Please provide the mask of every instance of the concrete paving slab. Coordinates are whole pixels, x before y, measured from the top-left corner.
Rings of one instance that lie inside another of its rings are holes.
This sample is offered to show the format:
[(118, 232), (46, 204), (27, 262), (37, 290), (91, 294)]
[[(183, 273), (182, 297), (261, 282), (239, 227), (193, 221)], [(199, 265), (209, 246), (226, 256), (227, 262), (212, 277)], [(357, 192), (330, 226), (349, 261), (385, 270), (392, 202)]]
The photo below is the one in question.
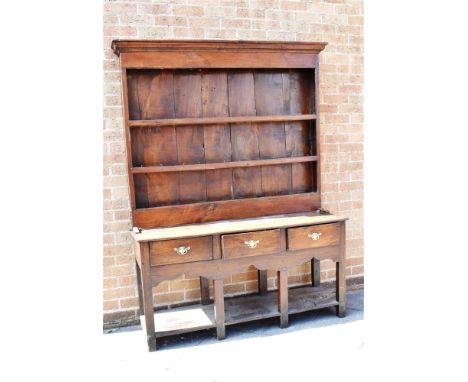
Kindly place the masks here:
[(161, 381), (180, 381), (184, 380), (210, 382), (247, 381), (254, 380), (246, 374), (258, 372), (258, 367), (262, 368), (261, 381), (269, 377), (278, 380), (284, 373), (284, 378), (289, 379), (291, 375), (311, 372), (310, 367), (320, 359), (324, 365), (331, 361), (336, 354), (359, 351), (364, 344), (363, 319), (363, 290), (356, 290), (347, 292), (347, 316), (343, 318), (336, 317), (334, 308), (329, 308), (290, 316), (289, 328), (279, 329), (277, 318), (241, 324), (227, 327), (227, 338), (222, 341), (216, 340), (214, 329), (171, 337), (158, 339), (158, 351), (149, 353), (147, 349), (145, 334), (140, 326), (135, 326), (108, 330), (103, 337), (103, 346), (105, 362), (110, 366), (109, 373), (115, 373), (119, 379), (134, 378), (137, 373), (143, 377), (149, 373)]

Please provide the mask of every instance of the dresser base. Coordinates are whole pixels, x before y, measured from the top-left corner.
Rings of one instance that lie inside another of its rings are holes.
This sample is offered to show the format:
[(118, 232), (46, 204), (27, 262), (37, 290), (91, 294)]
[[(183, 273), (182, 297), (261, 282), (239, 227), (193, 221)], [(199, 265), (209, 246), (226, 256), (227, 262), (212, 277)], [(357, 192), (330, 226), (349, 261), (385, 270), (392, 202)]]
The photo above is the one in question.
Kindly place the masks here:
[[(135, 230), (134, 235), (136, 250), (136, 265), (138, 274), (140, 311), (146, 313), (143, 318), (150, 352), (156, 350), (156, 338), (211, 328), (215, 328), (218, 340), (224, 339), (226, 334), (225, 326), (278, 316), (280, 328), (287, 328), (290, 314), (335, 306), (337, 315), (342, 318), (346, 312), (345, 250), (345, 218), (319, 212), (313, 212), (225, 222), (205, 223), (191, 226), (155, 229), (145, 231)], [(201, 304), (154, 312), (152, 288), (165, 280), (170, 280), (183, 274), (187, 277), (200, 277)], [(225, 299), (223, 281), (230, 274), (246, 271), (251, 265), (258, 269), (259, 276), (258, 281), (259, 293)], [(307, 286), (289, 288), (288, 281), (290, 269), (307, 262), (311, 264), (312, 283)], [(330, 286), (320, 285), (319, 268), (320, 260), (334, 260), (336, 268), (336, 282)], [(276, 271), (277, 291), (266, 292), (266, 270)], [(210, 299), (210, 286), (213, 282), (213, 303)]]

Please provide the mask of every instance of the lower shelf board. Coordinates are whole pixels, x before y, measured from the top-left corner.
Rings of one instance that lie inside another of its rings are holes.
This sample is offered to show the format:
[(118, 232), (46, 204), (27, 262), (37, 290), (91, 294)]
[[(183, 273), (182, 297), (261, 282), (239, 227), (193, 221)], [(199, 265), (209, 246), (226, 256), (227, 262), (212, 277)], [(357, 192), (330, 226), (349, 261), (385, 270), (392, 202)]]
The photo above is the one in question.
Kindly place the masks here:
[[(154, 314), (156, 337), (162, 337), (207, 329), (216, 327), (214, 316), (214, 303), (207, 305), (200, 304), (159, 311)], [(225, 325), (229, 325), (279, 316), (277, 304), (278, 296), (278, 291), (271, 291), (264, 295), (249, 295), (225, 299)], [(338, 305), (335, 288), (323, 287), (303, 286), (289, 289), (289, 309), (287, 313), (291, 314), (334, 306)], [(144, 327), (144, 316), (140, 316), (141, 322)]]

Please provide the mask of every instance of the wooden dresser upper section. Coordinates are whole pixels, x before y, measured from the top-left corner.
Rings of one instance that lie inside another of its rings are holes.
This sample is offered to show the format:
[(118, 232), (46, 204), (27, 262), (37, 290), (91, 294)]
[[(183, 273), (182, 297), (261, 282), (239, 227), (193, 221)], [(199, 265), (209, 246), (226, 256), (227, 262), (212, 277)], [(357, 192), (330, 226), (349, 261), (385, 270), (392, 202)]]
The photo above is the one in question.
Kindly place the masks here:
[(318, 102), (319, 54), (327, 43), (194, 40), (117, 40), (112, 42), (112, 49), (120, 58), (126, 146), (133, 225), (142, 228), (148, 228), (314, 211), (321, 207), (320, 190), (320, 163)]

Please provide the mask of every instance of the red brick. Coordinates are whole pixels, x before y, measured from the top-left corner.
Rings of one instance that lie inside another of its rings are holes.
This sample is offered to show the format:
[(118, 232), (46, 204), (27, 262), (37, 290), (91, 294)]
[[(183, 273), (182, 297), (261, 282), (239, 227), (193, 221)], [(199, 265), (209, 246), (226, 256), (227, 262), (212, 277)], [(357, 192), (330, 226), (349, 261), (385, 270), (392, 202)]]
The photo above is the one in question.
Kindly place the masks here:
[(256, 30), (238, 30), (237, 33), (237, 38), (246, 40), (249, 39), (266, 40), (268, 34), (264, 31)]
[(189, 27), (192, 28), (219, 28), (220, 26), (220, 19), (218, 18), (209, 18), (206, 17), (202, 18), (192, 18), (188, 20)]
[(284, 21), (286, 20), (293, 21), (295, 20), (295, 13), (293, 12), (284, 11), (274, 10), (274, 8), (269, 7), (265, 8), (262, 8), (266, 10), (265, 15), (267, 20), (268, 19)]
[(232, 282), (235, 283), (245, 281), (257, 280), (258, 276), (258, 275), (257, 271), (248, 271), (250, 272), (236, 274), (232, 275)]
[(115, 265), (115, 258), (113, 257), (103, 257), (103, 266), (106, 267)]
[(270, 9), (278, 9), (279, 7), (279, 1), (277, 0), (250, 0), (250, 6), (251, 8)]
[(122, 288), (110, 289), (104, 290), (103, 295), (104, 300), (112, 300), (118, 298), (127, 297), (131, 297), (135, 296), (135, 288), (131, 287), (133, 288)]
[(324, 103), (327, 104), (339, 104), (348, 102), (348, 95), (324, 95)]
[(206, 7), (205, 10), (205, 16), (212, 17), (216, 16), (219, 17), (234, 17), (237, 15), (236, 11), (236, 7), (221, 7), (214, 6), (210, 7)]
[(167, 305), (170, 304), (184, 301), (184, 292), (171, 292), (167, 293), (155, 294), (153, 297), (153, 302), (155, 306)]
[(104, 27), (104, 36), (108, 36), (115, 37), (117, 36), (122, 37), (130, 37), (137, 36), (137, 28), (133, 26), (107, 26), (109, 27)]
[(104, 14), (103, 19), (103, 21), (105, 25), (118, 25), (119, 21), (119, 20), (117, 15), (108, 14)]
[(136, 4), (121, 2), (106, 2), (104, 5), (104, 14), (113, 14), (132, 13), (136, 13), (137, 11), (137, 6)]
[(361, 143), (343, 143), (341, 144), (340, 145), (340, 152), (362, 152), (363, 150), (363, 144)]
[(112, 277), (119, 276), (130, 275), (134, 273), (134, 269), (133, 265), (124, 265), (122, 266), (118, 266), (108, 267), (104, 268), (104, 277)]
[(364, 266), (353, 266), (351, 269), (351, 274), (354, 275), (360, 275), (364, 273)]
[(173, 31), (174, 37), (179, 38), (184, 37), (188, 37), (190, 34), (190, 29), (188, 28), (173, 28)]
[[(153, 292), (156, 293), (161, 293), (168, 292), (169, 290), (169, 281), (164, 281), (160, 283), (155, 287), (153, 287)], [(136, 284), (136, 281), (135, 282)]]
[(110, 301), (103, 301), (103, 309), (104, 311), (108, 311), (115, 310), (119, 308), (119, 301), (117, 300), (112, 300)]
[(364, 25), (364, 17), (360, 16), (349, 16), (348, 19), (348, 24), (351, 25)]
[(237, 8), (237, 17), (242, 18), (250, 18), (254, 19), (259, 18), (265, 18), (265, 9), (261, 9)]
[(244, 7), (248, 7), (249, 5), (249, 0), (219, 0), (219, 4), (223, 6), (229, 6)]
[(171, 9), (170, 5), (162, 4), (138, 4), (138, 14), (157, 15), (165, 14), (169, 14), (171, 13)]
[(103, 288), (105, 289), (116, 288), (117, 286), (117, 279), (115, 278), (105, 278), (103, 281)]
[(131, 214), (129, 211), (125, 210), (121, 211), (115, 211), (114, 214), (114, 220), (117, 221), (124, 220), (128, 220), (131, 218)]
[(130, 275), (132, 276), (126, 276), (117, 278), (117, 283), (119, 287), (135, 286), (136, 284), (136, 276), (134, 275)]
[(303, 11), (307, 10), (307, 2), (301, 1), (287, 1), (284, 0), (280, 1), (280, 9), (285, 10), (290, 10)]
[(181, 279), (183, 280), (179, 280), (171, 281), (169, 285), (171, 292), (188, 289), (195, 289), (200, 287), (200, 283), (199, 279)]
[(159, 39), (157, 38), (167, 38), (171, 37), (171, 29), (169, 26), (165, 25), (163, 26), (156, 26), (141, 28), (139, 30), (139, 37)]
[(245, 284), (243, 283), (240, 283), (236, 284), (232, 284), (224, 285), (224, 293), (227, 294), (235, 294), (246, 291), (245, 290)]
[(339, 93), (346, 94), (357, 94), (362, 93), (362, 85), (342, 85), (344, 86), (339, 86), (338, 89)]
[(139, 306), (138, 298), (136, 297), (133, 297), (129, 298), (124, 298), (119, 300), (120, 308), (124, 309), (133, 308), (138, 308)]
[(359, 209), (363, 208), (363, 204), (362, 201), (344, 201), (339, 204), (340, 208), (340, 210), (345, 211), (350, 210)]
[(119, 96), (106, 96), (104, 97), (105, 105), (108, 106), (116, 106), (121, 104), (121, 100)]
[(187, 27), (187, 18), (178, 16), (161, 15), (163, 16), (156, 16), (155, 19), (155, 24), (157, 25), (176, 26)]
[(141, 25), (150, 25), (154, 23), (154, 18), (152, 15), (132, 14), (120, 14), (119, 17), (120, 25), (125, 26), (137, 26), (137, 27)]
[(184, 295), (184, 299), (187, 301), (199, 300), (201, 296), (200, 291), (200, 289), (194, 289), (192, 290), (185, 290)]
[(291, 285), (302, 285), (307, 283), (307, 284), (311, 282), (311, 279), (310, 274), (302, 274), (304, 275), (299, 275), (289, 276), (288, 279), (288, 284)]
[(115, 257), (115, 261), (116, 265), (123, 265), (130, 264), (134, 264), (135, 260), (134, 256), (132, 253), (131, 255), (117, 256)]
[(232, 36), (232, 31), (220, 29), (207, 29), (205, 32), (205, 36), (206, 38), (221, 39), (229, 39), (230, 36)]
[(332, 114), (324, 113), (321, 117), (325, 123), (345, 123), (349, 122), (349, 115), (347, 114)]
[(109, 256), (128, 255), (133, 254), (133, 243), (131, 244), (126, 244), (110, 245), (105, 247), (104, 250), (104, 256)]
[(174, 15), (189, 16), (203, 16), (204, 12), (203, 7), (199, 6), (188, 6), (174, 5), (173, 4), (172, 9)]

